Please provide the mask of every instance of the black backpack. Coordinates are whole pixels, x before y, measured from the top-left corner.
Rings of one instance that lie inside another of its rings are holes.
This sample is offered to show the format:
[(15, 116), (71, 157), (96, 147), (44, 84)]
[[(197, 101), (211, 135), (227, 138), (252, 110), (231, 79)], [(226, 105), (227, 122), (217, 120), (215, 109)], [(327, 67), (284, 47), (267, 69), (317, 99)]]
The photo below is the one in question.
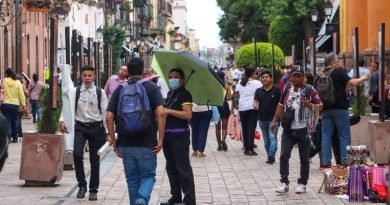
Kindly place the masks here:
[[(102, 92), (101, 88), (97, 87), (96, 86), (96, 90), (98, 105), (98, 109), (99, 109), (101, 114), (102, 114), (101, 105), (101, 100)], [(77, 111), (78, 101), (80, 97), (81, 88), (80, 86), (76, 88), (76, 96), (75, 103), (76, 101), (75, 107), (75, 111)]]
[(331, 77), (332, 72), (337, 68), (330, 68), (332, 69), (321, 71), (323, 72), (319, 72), (315, 79), (314, 83), (314, 87), (316, 91), (317, 91), (322, 103), (325, 107), (329, 107), (333, 106), (336, 102), (335, 95), (335, 90), (333, 82), (333, 80)]

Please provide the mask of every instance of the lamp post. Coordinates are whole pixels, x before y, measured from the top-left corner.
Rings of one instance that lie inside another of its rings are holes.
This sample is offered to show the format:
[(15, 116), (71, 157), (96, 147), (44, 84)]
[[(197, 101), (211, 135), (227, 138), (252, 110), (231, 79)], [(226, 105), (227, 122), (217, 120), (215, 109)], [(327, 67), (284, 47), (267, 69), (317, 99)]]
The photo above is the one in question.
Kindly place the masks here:
[(102, 40), (103, 36), (103, 29), (101, 25), (96, 31), (96, 36), (97, 42), (94, 42), (94, 48), (95, 60), (95, 64), (96, 80), (96, 85), (100, 87), (101, 86), (100, 83), (101, 79), (100, 78), (100, 41)]
[[(313, 26), (313, 32), (312, 39), (313, 37), (312, 44), (313, 42), (312, 61), (314, 61), (310, 63), (312, 63), (313, 74), (315, 78), (316, 74), (316, 40), (317, 36), (316, 33), (317, 29)], [(331, 16), (333, 11), (333, 7), (332, 3), (328, 0), (324, 5), (323, 7), (326, 19), (328, 24), (330, 21), (330, 16)], [(315, 23), (318, 21), (319, 13), (319, 12), (316, 8), (312, 9), (310, 13), (312, 22)]]
[[(131, 41), (131, 35), (129, 34), (128, 33), (125, 37), (126, 47), (128, 47), (131, 52), (131, 50), (129, 45)], [(126, 65), (129, 61), (129, 53), (130, 52), (126, 51), (125, 59)]]

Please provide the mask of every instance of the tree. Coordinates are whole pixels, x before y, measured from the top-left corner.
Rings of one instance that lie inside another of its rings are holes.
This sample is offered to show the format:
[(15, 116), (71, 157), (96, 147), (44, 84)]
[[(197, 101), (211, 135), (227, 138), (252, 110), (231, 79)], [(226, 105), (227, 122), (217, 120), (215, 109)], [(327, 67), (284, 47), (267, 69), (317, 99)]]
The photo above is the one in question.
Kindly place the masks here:
[[(279, 46), (283, 51), (285, 55), (291, 55), (291, 45), (295, 43), (297, 49), (302, 47), (302, 43), (303, 37), (300, 33), (299, 31), (300, 27), (294, 23), (293, 19), (291, 17), (283, 16), (279, 16), (274, 19), (269, 28), (268, 35), (269, 42)], [(302, 54), (301, 53), (301, 52), (297, 52), (297, 54)]]
[(312, 24), (310, 18), (310, 10), (313, 8), (317, 8), (321, 13), (324, 0), (255, 0), (257, 1), (249, 0), (217, 0), (218, 6), (223, 10), (224, 14), (218, 22), (220, 29), (220, 36), (222, 40), (227, 41), (241, 39), (242, 42), (250, 42), (253, 37), (253, 22), (257, 21), (257, 39), (263, 41), (267, 40), (268, 27), (277, 16), (283, 16), (290, 17), (294, 25), (300, 26), (297, 34), (306, 37), (312, 36)]
[(256, 22), (257, 38), (265, 41), (267, 38), (267, 26), (262, 18), (263, 14), (262, 13), (264, 4), (262, 3), (267, 0), (259, 0), (255, 1), (249, 0), (217, 0), (219, 7), (224, 11), (224, 15), (219, 19), (218, 24), (220, 28), (220, 36), (223, 41), (230, 41), (238, 39), (241, 39), (242, 42), (251, 42), (253, 38), (254, 29), (253, 28), (253, 22)]
[[(117, 73), (118, 70), (120, 65), (120, 54), (121, 56), (123, 42), (125, 38), (125, 31), (120, 28), (118, 28), (114, 26), (105, 26), (103, 29), (104, 43), (107, 44), (111, 44), (112, 46), (112, 73)], [(108, 76), (107, 72), (105, 72), (102, 77), (102, 85), (104, 85), (109, 76)]]
[[(243, 67), (247, 65), (253, 65), (255, 64), (254, 43), (251, 43), (241, 47), (237, 52), (236, 54), (237, 58), (236, 62), (238, 67)], [(272, 61), (272, 44), (268, 43), (257, 43), (256, 46), (260, 51), (260, 65), (270, 70), (271, 69)], [(279, 47), (275, 45), (274, 48), (274, 52), (275, 66), (282, 65), (284, 64), (284, 56), (283, 52)]]

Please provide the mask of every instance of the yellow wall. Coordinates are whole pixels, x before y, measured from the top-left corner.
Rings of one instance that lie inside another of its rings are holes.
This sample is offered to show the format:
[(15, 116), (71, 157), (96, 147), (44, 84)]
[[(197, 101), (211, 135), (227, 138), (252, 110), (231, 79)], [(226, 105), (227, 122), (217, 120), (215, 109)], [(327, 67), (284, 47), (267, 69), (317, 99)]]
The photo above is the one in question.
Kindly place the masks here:
[(361, 52), (368, 48), (374, 48), (378, 47), (378, 25), (381, 23), (386, 23), (387, 28), (386, 31), (386, 48), (390, 47), (390, 12), (386, 11), (390, 8), (390, 0), (340, 0), (340, 52), (352, 52), (352, 31), (354, 27), (359, 27), (359, 48), (360, 52)]

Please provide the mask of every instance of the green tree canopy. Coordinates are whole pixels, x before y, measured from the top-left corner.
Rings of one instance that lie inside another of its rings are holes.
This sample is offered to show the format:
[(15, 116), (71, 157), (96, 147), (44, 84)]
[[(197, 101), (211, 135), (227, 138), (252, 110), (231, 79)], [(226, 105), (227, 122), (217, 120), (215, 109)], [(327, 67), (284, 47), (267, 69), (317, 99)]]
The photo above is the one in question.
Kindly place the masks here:
[[(238, 67), (243, 67), (247, 65), (255, 65), (254, 43), (250, 43), (241, 47), (237, 52), (236, 54), (237, 58), (236, 62)], [(268, 43), (256, 43), (256, 47), (260, 50), (260, 64), (261, 66), (266, 68), (267, 69), (271, 69), (272, 61), (272, 44)], [(284, 56), (283, 52), (278, 46), (274, 45), (274, 52), (275, 56), (274, 57), (276, 66), (280, 65), (284, 65)]]
[[(291, 45), (295, 43), (297, 49), (302, 47), (303, 35), (300, 34), (299, 29), (300, 29), (299, 25), (296, 25), (291, 17), (283, 16), (279, 16), (274, 19), (269, 28), (268, 35), (269, 42), (279, 46), (283, 51), (285, 55), (291, 55)], [(300, 55), (300, 52), (296, 52), (299, 53)]]
[[(103, 33), (104, 43), (107, 44), (111, 44), (112, 46), (112, 73), (117, 73), (118, 70), (120, 65), (120, 55), (122, 51), (122, 48), (123, 42), (125, 38), (125, 31), (120, 28), (113, 26), (105, 26), (103, 29)], [(107, 72), (105, 72), (102, 77), (102, 84), (100, 85), (104, 86), (108, 78), (109, 77)]]
[(253, 37), (253, 22), (256, 21), (257, 23), (256, 29), (257, 33), (257, 40), (266, 41), (269, 36), (267, 36), (269, 26), (277, 16), (282, 16), (289, 17), (293, 23), (298, 27), (297, 34), (303, 37), (307, 37), (311, 35), (312, 25), (310, 18), (310, 10), (313, 8), (317, 8), (321, 13), (323, 10), (324, 0), (244, 0), (217, 0), (218, 5), (225, 14), (219, 19), (218, 24), (220, 28), (220, 36), (222, 40), (227, 42), (240, 39), (244, 43), (251, 42)]

